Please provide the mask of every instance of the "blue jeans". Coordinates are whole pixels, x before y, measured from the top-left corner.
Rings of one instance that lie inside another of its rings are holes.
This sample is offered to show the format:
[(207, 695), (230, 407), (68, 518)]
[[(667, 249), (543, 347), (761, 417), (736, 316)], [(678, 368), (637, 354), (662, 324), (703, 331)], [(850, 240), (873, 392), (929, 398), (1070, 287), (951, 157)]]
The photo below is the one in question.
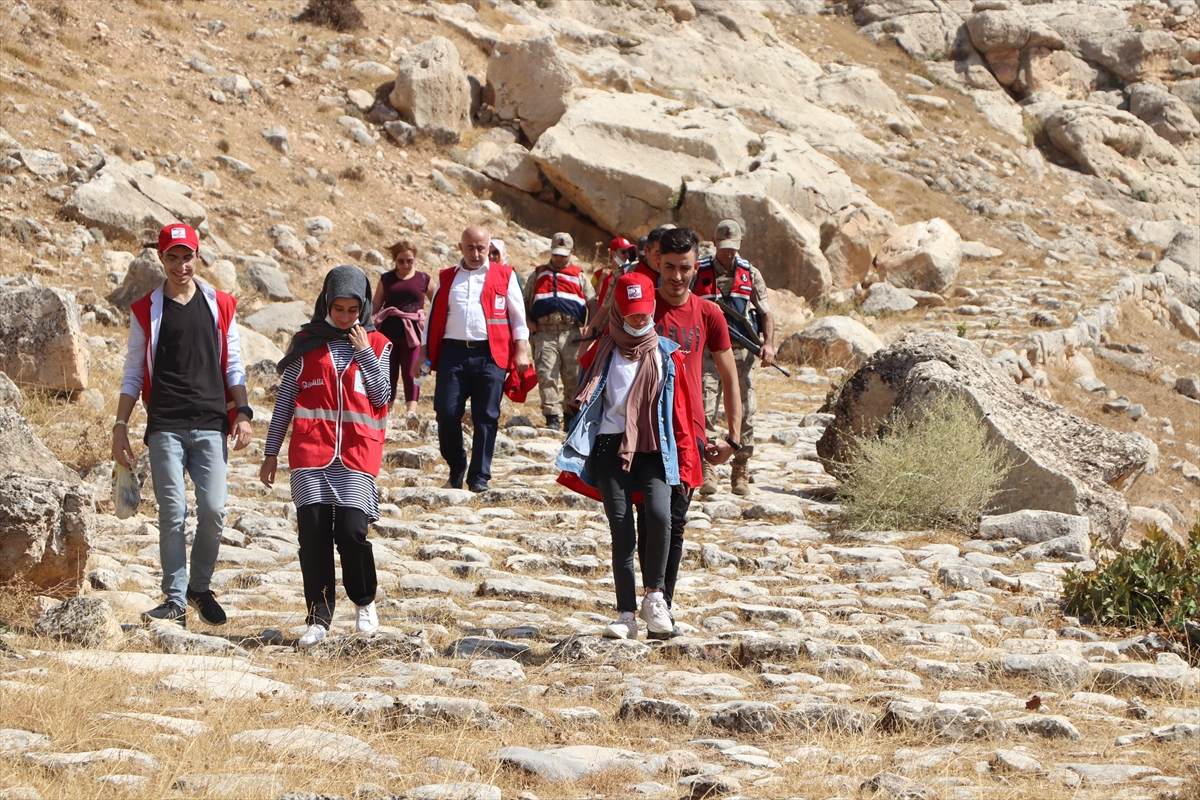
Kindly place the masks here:
[[(163, 574), (162, 590), (168, 600), (186, 608), (186, 590), (190, 587), (195, 592), (208, 592), (214, 570), (225, 520), (227, 442), (222, 431), (191, 430), (187, 431), (160, 431), (147, 434), (152, 479), (159, 508), (159, 547)], [(190, 584), (188, 579), (185, 526), (187, 512), (185, 470), (193, 481), (196, 497), (197, 529), (192, 547)]]

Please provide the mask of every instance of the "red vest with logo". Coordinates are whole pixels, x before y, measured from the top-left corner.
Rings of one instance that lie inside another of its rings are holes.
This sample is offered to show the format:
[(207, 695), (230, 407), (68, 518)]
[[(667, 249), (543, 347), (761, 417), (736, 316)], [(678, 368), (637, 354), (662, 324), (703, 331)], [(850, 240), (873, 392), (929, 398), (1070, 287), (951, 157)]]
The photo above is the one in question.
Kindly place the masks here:
[[(157, 342), (153, 338), (151, 317), (152, 291), (130, 305), (130, 312), (138, 322), (144, 333), (146, 341), (143, 380), (141, 395), (142, 404), (148, 407), (153, 374), (153, 363)], [(222, 384), (226, 384), (225, 377), (228, 367), (228, 334), (236, 311), (237, 301), (229, 294), (219, 291), (215, 291), (218, 314), (214, 334), (220, 336), (221, 350), (220, 363)], [(227, 385), (225, 386), (225, 399), (231, 429), (237, 414), (236, 405)], [(203, 292), (198, 285), (196, 291)], [(168, 301), (164, 294), (163, 303)]]
[[(512, 273), (511, 266), (491, 261), (480, 297), (483, 312), (487, 325), (487, 336), (491, 355), (497, 365), (507, 371), (511, 365), (512, 351), (512, 338), (508, 320), (507, 293)], [(458, 269), (457, 265), (441, 271), (429, 318), (428, 343), (428, 353), (431, 369), (437, 371), (441, 346), (445, 333), (449, 309), (449, 295), (451, 284)]]
[[(726, 299), (721, 293), (717, 284), (714, 259), (709, 257), (702, 260), (697, 266), (697, 273), (692, 292), (708, 300)], [(751, 271), (742, 259), (735, 257), (735, 265), (734, 276), (728, 300), (733, 301), (739, 301), (743, 304), (750, 301), (753, 290), (753, 283)], [(736, 307), (738, 302), (729, 303)]]
[[(290, 469), (327, 467), (339, 454), (346, 468), (376, 476), (380, 470), (388, 415), (388, 404), (374, 409), (365, 390), (359, 365), (353, 358), (342, 373), (336, 372), (328, 346), (322, 346), (303, 356), (288, 456)], [(368, 333), (368, 342), (378, 358), (390, 341), (376, 330)]]
[(535, 321), (554, 312), (568, 315), (582, 324), (586, 319), (587, 314), (586, 299), (582, 286), (583, 276), (579, 266), (572, 264), (556, 272), (547, 266), (540, 267), (533, 278), (535, 282), (533, 300), (530, 310), (530, 317)]

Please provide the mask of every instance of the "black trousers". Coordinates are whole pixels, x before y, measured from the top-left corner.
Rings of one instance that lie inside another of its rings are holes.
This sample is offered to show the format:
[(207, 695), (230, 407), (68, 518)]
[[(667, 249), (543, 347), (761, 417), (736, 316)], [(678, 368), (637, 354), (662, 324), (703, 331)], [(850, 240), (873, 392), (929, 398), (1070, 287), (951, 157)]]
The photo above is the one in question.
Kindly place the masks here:
[[(634, 558), (636, 553), (641, 564), (644, 587), (663, 587), (667, 564), (667, 546), (670, 524), (670, 508), (672, 489), (666, 482), (661, 453), (635, 453), (629, 472), (624, 470), (618, 453), (622, 434), (598, 435), (590, 458), (589, 470), (596, 480), (609, 523), (612, 540), (612, 563), (618, 610), (624, 612), (637, 612), (637, 596)], [(640, 537), (635, 523), (633, 497), (634, 492), (642, 492), (644, 500), (639, 522), (644, 521), (645, 531)]]
[[(668, 606), (672, 608), (674, 592), (684, 549), (684, 531), (691, 502), (695, 489), (690, 489), (685, 493), (672, 490), (670, 502), (670, 528), (664, 578), (664, 598)], [(643, 561), (647, 537), (645, 533), (646, 513), (643, 505), (639, 505), (637, 521), (638, 533), (638, 550), (639, 560)]]
[[(468, 487), (477, 480), (490, 480), (492, 459), (498, 430), (501, 398), (506, 372), (494, 362), (486, 342), (481, 347), (469, 347), (444, 339), (439, 360), (434, 400), (438, 429), (440, 453), (454, 475), (462, 476), (465, 469)], [(462, 433), (462, 419), (468, 398), (471, 403), (471, 411), (474, 430), (469, 468)]]
[(335, 606), (336, 594), (333, 549), (335, 544), (341, 561), (343, 585), (350, 600), (360, 607), (374, 601), (377, 587), (376, 572), (371, 542), (367, 541), (368, 517), (359, 509), (329, 504), (309, 504), (297, 508), (299, 552), (307, 610), (306, 625), (317, 624), (329, 629)]

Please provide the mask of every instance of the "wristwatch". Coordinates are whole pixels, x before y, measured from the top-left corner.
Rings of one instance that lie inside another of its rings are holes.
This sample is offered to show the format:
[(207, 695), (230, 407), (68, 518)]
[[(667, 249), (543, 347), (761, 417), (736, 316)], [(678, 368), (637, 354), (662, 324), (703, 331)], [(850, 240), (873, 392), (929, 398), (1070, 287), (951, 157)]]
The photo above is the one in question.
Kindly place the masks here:
[(249, 420), (253, 420), (254, 414), (253, 409), (249, 406), (237, 407), (236, 411), (241, 414), (245, 414)]
[(732, 447), (735, 454), (742, 449), (742, 445), (732, 440), (728, 434), (725, 438), (725, 442)]

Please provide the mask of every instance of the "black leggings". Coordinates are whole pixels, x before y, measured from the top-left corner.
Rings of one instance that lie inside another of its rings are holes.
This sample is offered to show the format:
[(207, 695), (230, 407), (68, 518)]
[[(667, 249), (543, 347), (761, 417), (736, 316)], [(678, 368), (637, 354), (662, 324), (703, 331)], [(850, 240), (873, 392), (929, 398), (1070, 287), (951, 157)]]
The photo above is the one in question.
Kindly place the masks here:
[(359, 509), (329, 504), (308, 504), (297, 508), (299, 552), (307, 611), (306, 624), (330, 627), (336, 601), (335, 574), (333, 548), (335, 544), (341, 561), (343, 585), (350, 600), (358, 606), (369, 605), (375, 598), (377, 582), (372, 546), (368, 539), (368, 517)]
[[(669, 607), (673, 607), (673, 596), (684, 551), (684, 533), (687, 521), (687, 517), (694, 490), (688, 492), (672, 491), (670, 503), (670, 531), (663, 588), (665, 601)], [(638, 553), (640, 562), (645, 560), (645, 545), (647, 538), (645, 534), (646, 512), (644, 505), (638, 505)]]
[[(634, 560), (636, 551), (641, 563), (644, 587), (659, 588), (664, 586), (670, 529), (672, 488), (666, 482), (661, 453), (635, 453), (629, 472), (623, 469), (618, 451), (622, 434), (597, 435), (590, 459), (590, 471), (596, 481), (610, 526), (612, 541), (612, 563), (618, 610), (622, 612), (634, 612), (638, 609)], [(639, 537), (635, 523), (633, 497), (634, 492), (642, 493), (644, 500), (642, 517), (646, 518), (644, 534)]]

